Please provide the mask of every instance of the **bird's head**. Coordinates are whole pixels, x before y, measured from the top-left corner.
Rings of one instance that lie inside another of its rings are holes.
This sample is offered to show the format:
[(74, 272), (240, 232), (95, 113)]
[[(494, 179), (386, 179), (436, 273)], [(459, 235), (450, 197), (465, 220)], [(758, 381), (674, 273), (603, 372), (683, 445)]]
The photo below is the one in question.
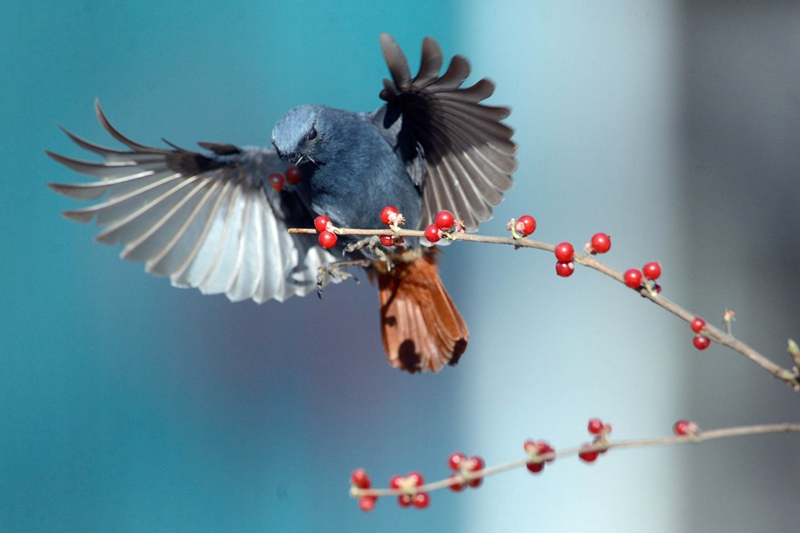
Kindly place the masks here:
[(276, 123), (272, 131), (271, 140), (281, 158), (299, 166), (307, 162), (318, 164), (321, 153), (321, 144), (326, 136), (326, 120), (325, 107), (320, 105), (301, 105), (290, 110)]

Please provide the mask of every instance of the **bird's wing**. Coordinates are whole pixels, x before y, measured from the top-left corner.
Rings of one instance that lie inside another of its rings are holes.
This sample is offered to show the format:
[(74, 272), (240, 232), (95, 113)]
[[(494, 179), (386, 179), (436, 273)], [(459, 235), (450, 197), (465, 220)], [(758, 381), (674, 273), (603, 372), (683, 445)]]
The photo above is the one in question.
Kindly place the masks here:
[(167, 149), (144, 146), (125, 137), (111, 125), (96, 102), (98, 120), (107, 132), (130, 150), (115, 150), (88, 142), (64, 130), (77, 145), (104, 158), (104, 162), (87, 162), (48, 152), (49, 157), (71, 169), (97, 179), (94, 183), (48, 184), (55, 192), (80, 200), (102, 200), (88, 207), (62, 213), (70, 220), (89, 222), (96, 217), (96, 224), (104, 229), (94, 240), (112, 245), (119, 242), (125, 246), (120, 257), (145, 262), (147, 273), (170, 277), (172, 284), (181, 287), (195, 287), (205, 294), (225, 293), (233, 302), (251, 298), (259, 303), (272, 299), (281, 301), (295, 294), (304, 295), (315, 288), (317, 268), (336, 259), (320, 247), (313, 235), (289, 235), (287, 227), (311, 227), (311, 218), (294, 192), (275, 192), (266, 182), (270, 173), (283, 172), (287, 167), (272, 148), (240, 148), (229, 144), (198, 143), (210, 153), (202, 154), (175, 147)]
[(427, 37), (423, 40), (421, 65), (418, 74), (412, 78), (405, 55), (392, 37), (385, 33), (380, 36), (382, 50), (393, 80), (384, 79), (380, 97), (387, 102), (385, 113), (380, 117), (383, 127), (389, 129), (402, 117), (397, 137), (397, 147), (416, 183), (423, 185), (423, 209), (420, 226), (431, 224), (439, 210), (447, 209), (463, 220), (468, 230), (475, 230), (481, 222), (491, 217), (493, 207), (501, 202), (504, 194), (513, 184), (511, 176), (518, 166), (515, 157), (517, 146), (511, 139), (514, 130), (500, 122), (510, 114), (509, 108), (483, 105), (481, 101), (492, 95), (495, 85), (486, 78), (467, 88), (460, 87), (471, 71), (465, 57), (455, 55), (445, 73), (439, 76), (444, 59), (437, 41)]

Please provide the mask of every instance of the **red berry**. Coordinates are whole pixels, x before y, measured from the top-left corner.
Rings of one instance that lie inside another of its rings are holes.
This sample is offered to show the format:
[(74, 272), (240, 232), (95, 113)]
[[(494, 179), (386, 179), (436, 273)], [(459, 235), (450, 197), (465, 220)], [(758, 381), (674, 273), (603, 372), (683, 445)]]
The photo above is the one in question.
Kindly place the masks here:
[(641, 285), (642, 277), (642, 272), (637, 269), (630, 269), (625, 272), (623, 276), (625, 285), (633, 289), (638, 289)]
[[(537, 444), (538, 451), (541, 456), (546, 454), (553, 453), (556, 451), (545, 441), (538, 441)], [(548, 462), (553, 462), (555, 459), (555, 457), (550, 458), (545, 460)]]
[(528, 236), (534, 232), (536, 228), (536, 223), (535, 219), (531, 216), (527, 215), (523, 215), (517, 219), (516, 225), (515, 227), (517, 232), (524, 236)]
[(387, 206), (383, 208), (380, 214), (380, 218), (383, 223), (388, 225), (392, 223), (395, 219), (399, 212), (395, 207), (391, 206)]
[(693, 332), (698, 333), (706, 326), (706, 324), (705, 320), (699, 317), (697, 317), (692, 321), (690, 326)]
[(336, 245), (338, 238), (335, 234), (329, 231), (324, 231), (319, 234), (318, 240), (320, 244), (323, 248), (327, 249), (331, 248)]
[(711, 342), (709, 338), (701, 335), (696, 335), (693, 340), (693, 343), (696, 349), (701, 350), (701, 351), (706, 349), (710, 346)]
[(462, 462), (466, 458), (463, 453), (458, 452), (454, 452), (456, 453), (451, 454), (448, 460), (449, 465), (452, 470), (459, 470)]
[(532, 473), (538, 473), (544, 470), (545, 462), (527, 462), (526, 464), (526, 468)]
[(352, 484), (359, 488), (363, 489), (367, 489), (371, 487), (371, 482), (364, 469), (359, 468), (353, 471), (351, 475), (351, 480)]
[(438, 228), (444, 231), (451, 229), (455, 223), (455, 217), (450, 211), (444, 210), (438, 213), (435, 218), (435, 223)]
[(432, 243), (438, 242), (441, 238), (440, 233), (440, 229), (434, 224), (430, 224), (425, 230), (425, 236), (428, 241)]
[(643, 273), (645, 277), (651, 280), (655, 280), (659, 278), (662, 271), (659, 262), (650, 262), (643, 266)]
[(316, 217), (314, 221), (315, 229), (316, 227), (317, 232), (321, 233), (327, 230), (327, 227), (330, 222), (329, 217), (323, 215), (319, 215), (321, 216)]
[(394, 239), (392, 235), (380, 235), (380, 241), (383, 246), (389, 247), (394, 245)]
[(424, 479), (422, 475), (418, 472), (415, 471), (410, 473), (407, 477), (413, 486), (419, 487), (424, 484)]
[(597, 435), (601, 433), (605, 427), (603, 423), (600, 419), (590, 419), (588, 426), (588, 430), (590, 434)]
[(414, 496), (413, 501), (414, 506), (419, 509), (423, 509), (429, 506), (430, 500), (428, 493), (421, 492), (423, 493), (418, 493)]
[(558, 276), (563, 277), (568, 277), (572, 275), (574, 271), (574, 263), (571, 261), (567, 262), (556, 262), (556, 272)]
[(404, 494), (399, 496), (398, 497), (398, 504), (402, 507), (408, 507), (412, 504), (413, 498), (414, 497), (408, 494)]
[(555, 249), (555, 255), (558, 261), (566, 263), (572, 261), (574, 254), (574, 248), (570, 243), (564, 242), (557, 245)]
[(402, 478), (403, 480), (402, 476), (396, 475), (390, 479), (389, 486), (392, 489), (399, 489), (401, 484)]
[[(543, 455), (551, 453), (555, 451), (546, 441), (541, 441), (535, 442), (529, 439), (525, 441), (523, 448), (528, 454), (535, 453), (539, 455)], [(547, 462), (551, 462), (555, 460), (555, 457), (546, 460)]]
[(609, 251), (611, 246), (611, 240), (610, 236), (604, 233), (597, 233), (592, 237), (591, 242), (591, 247), (594, 252), (599, 253), (605, 253)]
[(679, 420), (673, 425), (673, 430), (676, 435), (682, 436), (686, 436), (692, 434), (696, 432), (697, 428), (695, 424), (687, 420)]
[(302, 174), (300, 170), (297, 166), (291, 166), (286, 171), (286, 180), (290, 183), (294, 185), (301, 183), (302, 179)]
[[(451, 483), (449, 486), (450, 489), (455, 492), (458, 492), (464, 489), (465, 485), (461, 483)], [(454, 474), (450, 476), (450, 479), (455, 479), (456, 475)]]
[(274, 173), (269, 175), (268, 179), (271, 186), (276, 192), (282, 192), (284, 185), (284, 176), (279, 173)]
[(367, 512), (371, 512), (374, 508), (377, 500), (377, 496), (365, 496), (359, 499), (359, 507), (362, 511)]
[(582, 451), (579, 454), (579, 458), (588, 463), (594, 462), (598, 458), (599, 452), (595, 450), (587, 450), (591, 446), (588, 444), (584, 444), (581, 448)]
[(473, 488), (478, 488), (483, 482), (483, 478), (481, 477), (482, 478), (473, 479), (467, 482), (468, 485)]
[(474, 456), (469, 459), (470, 465), (469, 470), (473, 472), (483, 469), (485, 465), (484, 461), (478, 456)]

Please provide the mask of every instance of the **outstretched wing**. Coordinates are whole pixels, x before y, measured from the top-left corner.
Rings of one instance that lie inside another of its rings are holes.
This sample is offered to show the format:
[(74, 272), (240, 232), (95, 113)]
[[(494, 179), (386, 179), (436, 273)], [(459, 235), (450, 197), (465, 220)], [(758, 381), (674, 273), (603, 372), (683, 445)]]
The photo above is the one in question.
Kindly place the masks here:
[(433, 222), (436, 214), (444, 208), (453, 211), (457, 218), (463, 219), (468, 230), (475, 230), (481, 222), (491, 218), (493, 208), (502, 201), (503, 195), (513, 184), (511, 176), (518, 166), (515, 157), (517, 146), (511, 140), (513, 130), (500, 122), (510, 114), (509, 108), (487, 106), (479, 103), (493, 94), (495, 84), (486, 78), (467, 88), (460, 87), (471, 72), (465, 57), (455, 55), (443, 76), (439, 76), (443, 62), (442, 52), (437, 42), (428, 36), (423, 40), (421, 65), (418, 74), (412, 79), (405, 55), (392, 37), (385, 33), (380, 36), (382, 50), (393, 80), (384, 79), (380, 97), (387, 102), (385, 113), (379, 117), (386, 129), (395, 129), (398, 118), (402, 117), (397, 135), (397, 148), (415, 182), (423, 186), (423, 210), (420, 225), (424, 227)]
[(196, 287), (206, 294), (225, 293), (233, 302), (250, 298), (260, 303), (273, 298), (282, 301), (294, 294), (303, 295), (314, 289), (318, 267), (336, 259), (319, 246), (313, 235), (288, 235), (287, 227), (311, 227), (312, 219), (295, 194), (287, 191), (277, 192), (267, 185), (268, 175), (288, 168), (271, 148), (240, 148), (229, 144), (198, 143), (211, 153), (205, 155), (176, 147), (165, 149), (144, 146), (125, 137), (110, 124), (96, 101), (97, 118), (107, 132), (130, 150), (109, 149), (86, 141), (64, 130), (77, 145), (104, 158), (101, 163), (78, 160), (47, 152), (50, 157), (73, 170), (98, 179), (94, 182), (74, 184), (47, 184), (56, 192), (79, 200), (104, 200), (86, 208), (63, 212), (65, 218), (86, 223), (96, 218), (97, 225), (105, 228), (94, 240), (112, 245), (119, 242), (125, 245), (120, 257), (145, 262), (147, 273), (170, 277), (172, 284), (179, 287)]

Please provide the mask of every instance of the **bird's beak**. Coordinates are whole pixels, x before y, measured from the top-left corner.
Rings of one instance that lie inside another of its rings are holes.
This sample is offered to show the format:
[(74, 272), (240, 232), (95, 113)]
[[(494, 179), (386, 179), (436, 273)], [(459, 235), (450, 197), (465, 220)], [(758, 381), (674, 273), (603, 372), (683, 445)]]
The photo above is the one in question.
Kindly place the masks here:
[(315, 160), (309, 156), (305, 154), (300, 154), (295, 164), (296, 166), (300, 166), (302, 164), (307, 161), (312, 163), (313, 164), (318, 167), (319, 166)]

